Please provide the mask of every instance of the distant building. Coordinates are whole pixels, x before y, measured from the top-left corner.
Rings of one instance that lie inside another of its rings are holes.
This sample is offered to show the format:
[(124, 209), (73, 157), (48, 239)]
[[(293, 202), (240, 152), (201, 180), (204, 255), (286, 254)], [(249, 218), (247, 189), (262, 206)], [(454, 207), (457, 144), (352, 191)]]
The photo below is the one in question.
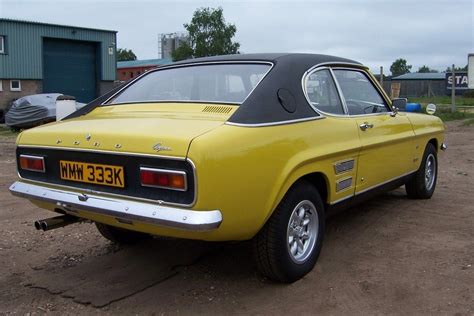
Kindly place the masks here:
[(136, 60), (132, 61), (121, 61), (117, 63), (117, 79), (121, 81), (127, 81), (136, 77), (140, 75), (150, 69), (156, 68), (163, 65), (170, 64), (172, 61), (168, 58), (161, 59)]
[(165, 34), (163, 33), (158, 35), (158, 54), (160, 58), (171, 59), (172, 57), (172, 53), (179, 47), (184, 43), (189, 43), (189, 37), (186, 33), (180, 32), (173, 33), (169, 33)]
[(8, 103), (23, 96), (39, 93), (61, 93), (74, 96), (80, 102), (88, 102), (111, 89), (116, 78), (116, 31), (103, 30), (73, 26), (5, 19), (0, 19), (0, 109), (5, 108)]
[(393, 77), (390, 82), (386, 80), (387, 84), (398, 83), (400, 84), (400, 97), (409, 97), (432, 96), (437, 96), (446, 95), (445, 73), (408, 73), (399, 76)]

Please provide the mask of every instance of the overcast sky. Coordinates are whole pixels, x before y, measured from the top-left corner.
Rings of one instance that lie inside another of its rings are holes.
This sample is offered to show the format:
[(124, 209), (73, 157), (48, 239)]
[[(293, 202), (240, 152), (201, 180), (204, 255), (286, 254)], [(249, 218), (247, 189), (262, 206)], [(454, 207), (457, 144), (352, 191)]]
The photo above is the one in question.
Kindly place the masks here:
[(183, 24), (189, 22), (196, 8), (222, 6), (226, 22), (237, 25), (236, 41), (241, 42), (241, 53), (276, 52), (306, 52), (328, 54), (354, 59), (370, 66), (372, 71), (378, 73), (380, 65), (385, 67), (385, 74), (389, 74), (389, 67), (394, 60), (401, 57), (405, 58), (415, 71), (423, 64), (442, 71), (453, 63), (459, 66), (467, 65), (467, 53), (474, 53), (474, 35), (473, 30), (474, 0), (418, 0), (378, 1), (374, 0), (316, 1), (162, 1), (133, 0), (119, 1), (63, 0), (59, 1), (43, 0), (0, 0), (0, 17), (114, 30), (118, 31), (118, 47), (132, 49), (139, 59), (158, 58), (157, 34), (184, 31)]

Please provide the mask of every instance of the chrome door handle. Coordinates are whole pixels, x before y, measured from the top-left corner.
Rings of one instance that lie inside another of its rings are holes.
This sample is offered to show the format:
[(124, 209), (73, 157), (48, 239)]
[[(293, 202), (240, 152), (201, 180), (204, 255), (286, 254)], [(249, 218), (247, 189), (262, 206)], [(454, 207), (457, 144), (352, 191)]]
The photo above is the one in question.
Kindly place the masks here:
[(374, 125), (367, 122), (363, 122), (365, 123), (359, 125), (360, 129), (363, 131), (367, 130), (369, 128), (373, 128), (374, 126)]

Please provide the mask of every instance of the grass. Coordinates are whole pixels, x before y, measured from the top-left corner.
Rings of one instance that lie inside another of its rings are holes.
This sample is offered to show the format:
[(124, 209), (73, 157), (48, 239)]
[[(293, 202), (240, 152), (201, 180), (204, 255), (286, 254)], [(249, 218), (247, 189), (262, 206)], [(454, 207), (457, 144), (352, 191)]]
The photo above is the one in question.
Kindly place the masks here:
[[(446, 104), (451, 104), (451, 96), (436, 96), (434, 97), (412, 97), (408, 98), (408, 102), (417, 103), (419, 103), (425, 106), (430, 103), (433, 103), (437, 105)], [(461, 106), (474, 106), (474, 98), (472, 97), (456, 96), (455, 103), (456, 101), (456, 105)]]
[(470, 118), (470, 119), (465, 120), (462, 125), (465, 126), (469, 126), (474, 125), (474, 118)]
[(474, 113), (464, 112), (462, 112), (458, 111), (453, 113), (448, 110), (450, 109), (438, 109), (435, 115), (441, 118), (444, 122), (448, 121), (459, 120), (465, 120), (470, 121), (472, 122), (467, 125), (474, 124)]
[(18, 133), (13, 131), (9, 128), (4, 126), (0, 126), (0, 137), (16, 136)]

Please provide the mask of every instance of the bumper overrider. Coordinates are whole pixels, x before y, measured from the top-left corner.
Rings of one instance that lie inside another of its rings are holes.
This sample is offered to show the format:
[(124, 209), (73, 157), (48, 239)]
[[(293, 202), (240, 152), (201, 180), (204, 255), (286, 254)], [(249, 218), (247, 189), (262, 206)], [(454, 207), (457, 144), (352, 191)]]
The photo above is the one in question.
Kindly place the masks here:
[(51, 203), (57, 206), (57, 208), (72, 214), (83, 211), (115, 217), (120, 223), (129, 223), (133, 224), (134, 221), (144, 222), (165, 227), (174, 228), (192, 231), (210, 231), (218, 228), (222, 221), (222, 213), (218, 210), (197, 211), (175, 207), (162, 205), (151, 202), (134, 201), (117, 197), (103, 196), (96, 192), (84, 194), (63, 189), (55, 189), (40, 185), (17, 181), (10, 186), (10, 191), (13, 195), (33, 200)]

